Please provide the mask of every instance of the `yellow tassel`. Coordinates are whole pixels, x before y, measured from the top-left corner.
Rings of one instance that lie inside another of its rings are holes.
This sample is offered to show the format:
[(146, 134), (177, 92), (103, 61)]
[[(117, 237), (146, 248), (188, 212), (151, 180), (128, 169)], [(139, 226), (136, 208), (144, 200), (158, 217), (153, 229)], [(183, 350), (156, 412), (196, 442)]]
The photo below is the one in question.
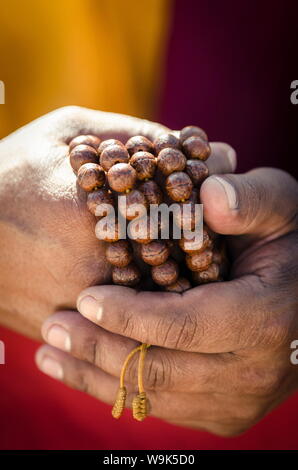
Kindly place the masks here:
[(140, 393), (134, 397), (132, 404), (133, 415), (134, 419), (139, 420), (137, 421), (142, 421), (147, 417), (148, 411), (147, 401), (146, 392), (142, 392)]
[(112, 415), (115, 419), (119, 419), (122, 415), (125, 407), (125, 403), (127, 395), (127, 392), (126, 387), (119, 387), (114, 405), (112, 411)]

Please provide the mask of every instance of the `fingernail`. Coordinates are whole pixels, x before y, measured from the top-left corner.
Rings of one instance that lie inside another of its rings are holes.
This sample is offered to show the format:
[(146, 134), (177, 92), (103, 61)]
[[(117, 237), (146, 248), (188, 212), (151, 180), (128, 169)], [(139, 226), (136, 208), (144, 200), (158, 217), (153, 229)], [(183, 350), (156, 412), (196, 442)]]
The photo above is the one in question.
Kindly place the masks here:
[(103, 308), (99, 300), (97, 300), (91, 296), (88, 295), (79, 300), (78, 309), (81, 314), (86, 317), (92, 321), (95, 321), (99, 322), (101, 320), (103, 312)]
[(64, 372), (63, 374), (63, 369), (60, 363), (51, 357), (45, 356), (39, 365), (40, 370), (53, 378), (61, 380), (63, 379)]
[(224, 191), (228, 204), (228, 206), (230, 210), (234, 210), (238, 209), (238, 203), (237, 196), (236, 192), (234, 188), (229, 182), (222, 178), (217, 176), (213, 176), (209, 179), (211, 179), (220, 184), (220, 186)]
[(47, 338), (47, 342), (53, 346), (66, 351), (70, 351), (71, 349), (71, 338), (67, 330), (66, 331), (63, 327), (56, 325), (52, 325), (54, 326), (51, 326), (47, 333), (46, 338)]
[(236, 153), (234, 149), (230, 147), (227, 153), (227, 156), (231, 166), (232, 170), (232, 172), (234, 172), (236, 168), (237, 164)]

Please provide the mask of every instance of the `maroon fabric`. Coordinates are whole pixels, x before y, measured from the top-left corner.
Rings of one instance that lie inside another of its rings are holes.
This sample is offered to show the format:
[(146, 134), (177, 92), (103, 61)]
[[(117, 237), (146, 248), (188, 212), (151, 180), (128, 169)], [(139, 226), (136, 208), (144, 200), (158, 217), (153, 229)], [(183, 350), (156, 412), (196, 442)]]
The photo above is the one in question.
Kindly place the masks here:
[(70, 389), (64, 385), (46, 376), (37, 370), (34, 363), (34, 353), (39, 344), (0, 327), (0, 337), (6, 344), (6, 365), (0, 365), (0, 449), (104, 449), (108, 450), (157, 449), (179, 450), (184, 449), (297, 449), (298, 395), (289, 400), (244, 435), (231, 439), (226, 439), (210, 435), (210, 434), (172, 426), (153, 418), (149, 418), (142, 423), (135, 422), (128, 410), (122, 420), (116, 421), (111, 416), (111, 408), (82, 393)]
[[(211, 139), (228, 141), (237, 149), (240, 161), (239, 169), (244, 170), (257, 165), (274, 165), (289, 169), (297, 157), (296, 135), (298, 107), (290, 104), (290, 82), (298, 78), (294, 70), (297, 63), (297, 44), (294, 2), (274, 2), (270, 1), (255, 2), (178, 0), (175, 11), (167, 65), (167, 74), (158, 118), (172, 128), (180, 128), (187, 123), (199, 124), (206, 128)], [(0, 332), (0, 339), (5, 342), (7, 363), (0, 366), (0, 449), (223, 449), (298, 449), (297, 427), (298, 419), (298, 394), (291, 398), (244, 435), (231, 439), (220, 438), (206, 433), (176, 427), (151, 418), (140, 424), (132, 420), (129, 411), (119, 422), (112, 419), (109, 407), (85, 395), (70, 389), (37, 371), (33, 360), (38, 344), (2, 328)]]
[(294, 106), (290, 101), (290, 85), (293, 80), (298, 80), (298, 47), (297, 2), (293, 0), (268, 0), (243, 2), (214, 0), (177, 0), (167, 63), (167, 74), (158, 119), (171, 128), (178, 129), (187, 123), (201, 125), (207, 132), (211, 140), (220, 140), (230, 142), (237, 150), (239, 162), (238, 171), (245, 171), (256, 166), (275, 166), (288, 170), (297, 175), (298, 121), (298, 105)]

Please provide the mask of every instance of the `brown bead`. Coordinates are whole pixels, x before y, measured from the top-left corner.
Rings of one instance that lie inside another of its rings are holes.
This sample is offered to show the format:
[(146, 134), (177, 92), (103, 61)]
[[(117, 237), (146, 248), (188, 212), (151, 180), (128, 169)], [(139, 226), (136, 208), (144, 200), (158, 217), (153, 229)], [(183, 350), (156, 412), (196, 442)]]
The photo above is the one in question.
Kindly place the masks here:
[(96, 150), (92, 147), (85, 145), (78, 145), (72, 149), (69, 156), (70, 160), (70, 163), (74, 171), (77, 172), (82, 165), (88, 163), (98, 163), (98, 154)]
[(183, 172), (175, 172), (167, 177), (166, 182), (166, 190), (171, 199), (177, 202), (188, 200), (191, 195), (193, 187), (191, 180), (187, 174)]
[(157, 284), (163, 286), (167, 286), (172, 284), (176, 282), (178, 278), (179, 274), (179, 270), (178, 265), (174, 260), (170, 259), (169, 258), (166, 262), (158, 266), (153, 266), (151, 270), (151, 273), (153, 281)]
[(206, 270), (199, 272), (193, 272), (192, 274), (193, 280), (195, 284), (200, 284), (204, 283), (213, 282), (219, 280), (220, 272), (220, 270), (218, 264), (212, 262)]
[(200, 160), (187, 160), (186, 165), (186, 171), (195, 186), (199, 186), (208, 176), (209, 172), (208, 168), (204, 162)]
[(158, 266), (164, 263), (168, 258), (170, 254), (169, 248), (165, 242), (158, 240), (154, 240), (148, 244), (142, 245), (141, 250), (141, 256), (144, 262), (150, 265), (154, 266)]
[(211, 249), (207, 249), (200, 253), (187, 254), (185, 259), (187, 267), (192, 271), (202, 271), (208, 268), (208, 266), (212, 263), (213, 259), (213, 252)]
[(141, 278), (141, 274), (137, 266), (133, 263), (132, 263), (127, 266), (123, 267), (114, 267), (112, 273), (112, 279), (114, 284), (126, 286), (134, 286), (138, 284), (140, 282)]
[(122, 238), (121, 228), (118, 223), (117, 219), (113, 220), (112, 216), (110, 221), (109, 219), (105, 220), (103, 224), (99, 225), (99, 221), (96, 225), (95, 230), (96, 237), (100, 240), (107, 242), (115, 242)]
[(211, 149), (209, 143), (201, 138), (201, 137), (196, 136), (192, 136), (187, 139), (183, 142), (183, 150), (185, 154), (186, 154), (188, 158), (195, 159), (206, 160), (209, 156), (211, 152)]
[(179, 245), (181, 249), (185, 252), (190, 254), (195, 253), (199, 253), (203, 251), (208, 248), (212, 248), (213, 244), (213, 242), (210, 237), (206, 229), (203, 229), (203, 239), (201, 243), (200, 242), (196, 242), (195, 237), (195, 235), (189, 239), (182, 237), (178, 242)]
[(126, 148), (128, 151), (130, 155), (132, 155), (138, 152), (142, 151), (152, 153), (154, 153), (154, 147), (151, 141), (145, 137), (140, 135), (138, 136), (134, 136), (129, 139), (126, 144)]
[(169, 292), (180, 293), (182, 293), (188, 290), (192, 287), (191, 284), (188, 279), (181, 277), (176, 281), (176, 282), (170, 285), (165, 287), (165, 290)]
[(194, 136), (198, 136), (202, 138), (203, 140), (208, 141), (208, 139), (207, 135), (204, 130), (196, 126), (185, 126), (180, 132), (180, 140), (182, 143), (187, 139), (190, 137)]
[(151, 218), (147, 217), (143, 219), (139, 219), (135, 221), (131, 221), (128, 227), (128, 234), (129, 238), (140, 244), (147, 244), (151, 242), (155, 238), (155, 235), (158, 236), (158, 232), (150, 223), (150, 219)]
[(126, 240), (120, 240), (113, 243), (108, 244), (106, 251), (106, 257), (109, 263), (115, 266), (120, 267), (124, 267), (128, 265), (132, 260), (132, 249), (130, 243)]
[[(105, 189), (99, 189), (88, 194), (87, 201), (87, 206), (90, 212), (95, 215), (102, 217), (106, 215), (111, 212), (114, 206), (114, 199), (112, 194), (109, 190)], [(106, 211), (104, 214), (103, 210)]]
[(134, 169), (136, 170), (138, 179), (141, 180), (153, 178), (156, 168), (156, 160), (153, 154), (146, 152), (141, 151), (134, 154), (131, 158), (129, 162)]
[(116, 139), (108, 139), (103, 141), (102, 141), (99, 146), (97, 150), (98, 150), (99, 155), (101, 155), (102, 151), (106, 149), (106, 148), (110, 146), (117, 145), (123, 147), (124, 147), (124, 144), (120, 141)]
[(123, 192), (131, 190), (134, 186), (137, 178), (137, 174), (134, 168), (130, 164), (124, 163), (117, 163), (109, 169), (107, 174), (109, 186), (115, 191), (119, 192)]
[(100, 164), (105, 171), (109, 171), (110, 168), (114, 165), (118, 163), (128, 163), (129, 157), (129, 155), (127, 151), (123, 145), (116, 144), (114, 145), (110, 145), (103, 149), (100, 155)]
[(77, 181), (80, 187), (84, 190), (88, 192), (92, 191), (97, 188), (101, 188), (105, 182), (105, 173), (101, 166), (97, 164), (91, 163), (86, 163), (79, 168)]
[(199, 226), (202, 219), (202, 212), (200, 206), (196, 206), (197, 202), (198, 201), (194, 202), (191, 198), (184, 202), (178, 204), (180, 210), (174, 210), (173, 215), (173, 219), (176, 225), (182, 229), (187, 231), (192, 230)]
[(154, 145), (155, 149), (157, 155), (160, 151), (166, 148), (169, 148), (180, 149), (180, 142), (178, 138), (172, 134), (168, 133), (166, 133), (161, 135), (154, 141)]
[(163, 174), (167, 176), (176, 171), (183, 171), (185, 167), (186, 163), (186, 158), (181, 151), (176, 149), (170, 148), (166, 148), (161, 150), (157, 158), (157, 165), (160, 170)]
[(118, 199), (118, 209), (122, 216), (128, 220), (133, 220), (133, 219), (146, 213), (148, 204), (146, 199), (143, 193), (136, 189), (134, 189), (125, 195), (121, 195)]
[(101, 141), (97, 136), (91, 135), (80, 135), (71, 140), (71, 142), (69, 144), (69, 149), (71, 150), (75, 147), (79, 145), (87, 145), (97, 150), (98, 146), (99, 146)]
[(152, 180), (151, 180), (141, 183), (138, 188), (145, 196), (149, 204), (156, 204), (158, 205), (162, 203), (163, 199), (163, 194), (160, 188), (156, 182)]

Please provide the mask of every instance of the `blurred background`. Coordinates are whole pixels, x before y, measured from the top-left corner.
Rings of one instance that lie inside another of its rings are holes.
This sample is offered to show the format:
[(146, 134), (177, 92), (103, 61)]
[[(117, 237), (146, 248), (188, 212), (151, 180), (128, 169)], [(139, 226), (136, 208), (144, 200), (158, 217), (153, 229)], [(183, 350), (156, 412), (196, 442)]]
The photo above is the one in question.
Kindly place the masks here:
[(6, 104), (0, 107), (0, 138), (5, 136), (20, 126), (58, 107), (73, 104), (104, 110), (130, 114), (159, 121), (172, 128), (180, 128), (190, 123), (204, 127), (212, 140), (223, 140), (233, 144), (238, 152), (241, 171), (255, 165), (275, 165), (293, 171), (291, 159), (296, 161), (298, 108), (290, 103), (290, 83), (298, 78), (296, 6), (294, 0), (287, 0), (281, 4), (278, 0), (249, 1), (251, 2), (192, 0), (59, 0), (48, 1), (28, 0), (24, 2), (12, 0), (1, 3), (0, 22), (0, 79), (6, 84)]
[[(237, 149), (239, 161), (238, 171), (245, 171), (255, 166), (278, 166), (296, 175), (298, 107), (290, 103), (290, 83), (298, 77), (297, 3), (293, 0), (256, 0), (240, 2), (229, 0), (91, 0), (11, 0), (1, 2), (0, 21), (0, 78), (6, 86), (6, 103), (0, 106), (0, 139), (19, 127), (58, 107), (72, 104), (110, 111), (124, 113), (158, 121), (176, 130), (190, 124), (202, 126), (208, 133), (210, 140), (227, 141)], [(277, 449), (298, 448), (297, 427), (298, 417), (297, 398), (293, 397), (243, 436), (227, 440), (196, 431), (173, 427), (150, 417), (140, 437), (138, 423), (132, 423), (129, 414), (119, 423), (112, 420), (109, 407), (51, 380), (36, 370), (33, 359), (36, 343), (1, 328), (0, 337), (6, 343), (8, 363), (0, 368), (0, 448), (54, 448), (151, 449), (238, 448), (247, 449), (268, 448)]]

